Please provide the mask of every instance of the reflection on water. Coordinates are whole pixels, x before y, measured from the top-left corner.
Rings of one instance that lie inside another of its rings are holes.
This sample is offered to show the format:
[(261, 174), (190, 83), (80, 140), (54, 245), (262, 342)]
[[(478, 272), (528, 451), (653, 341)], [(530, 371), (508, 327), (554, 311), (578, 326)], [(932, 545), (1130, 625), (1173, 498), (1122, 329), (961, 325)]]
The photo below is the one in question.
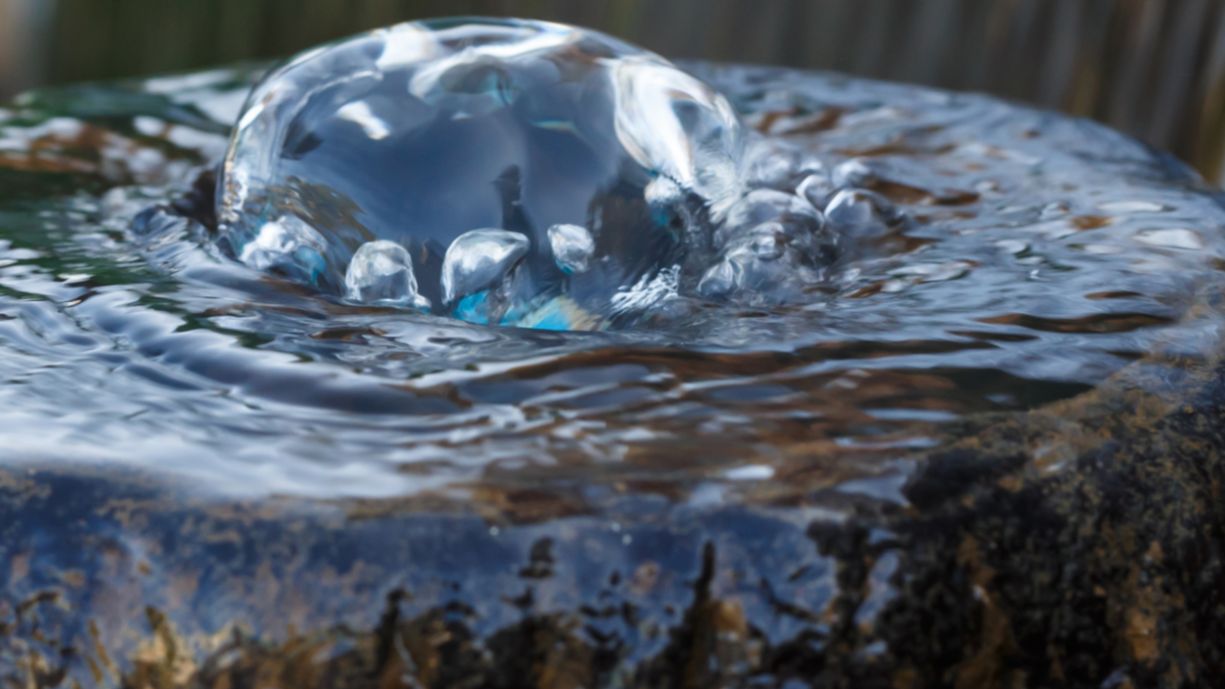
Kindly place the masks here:
[(972, 415), (1027, 409), (1076, 394), (1159, 346), (1171, 362), (1197, 356), (1194, 345), (1218, 330), (1221, 316), (1197, 303), (1197, 292), (1225, 266), (1224, 210), (1184, 168), (1098, 126), (976, 97), (768, 69), (723, 69), (689, 65), (730, 97), (751, 126), (806, 147), (837, 172), (899, 207), (909, 222), (876, 226), (836, 265), (830, 282), (804, 304), (766, 308), (716, 302), (619, 332), (561, 333), (483, 327), (397, 308), (357, 306), (240, 265), (214, 248), (210, 216), (213, 170), (252, 73), (216, 71), (134, 84), (46, 91), (25, 98), (0, 119), (0, 428), (7, 455), (20, 460), (121, 463), (171, 472), (205, 492), (326, 496), (450, 495), (516, 486), (577, 492), (638, 490), (693, 501), (721, 500), (733, 493), (771, 502), (840, 485), (888, 497), (912, 453), (942, 443), (947, 433)]

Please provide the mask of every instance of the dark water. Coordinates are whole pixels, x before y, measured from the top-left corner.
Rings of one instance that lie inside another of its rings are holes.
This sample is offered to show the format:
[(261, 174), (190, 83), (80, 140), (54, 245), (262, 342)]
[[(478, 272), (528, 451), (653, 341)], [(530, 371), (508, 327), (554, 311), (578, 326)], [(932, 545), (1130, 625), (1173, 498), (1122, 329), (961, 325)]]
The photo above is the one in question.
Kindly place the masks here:
[(358, 307), (245, 267), (216, 250), (208, 223), (146, 208), (162, 206), (190, 215), (211, 206), (211, 172), (225, 149), (227, 131), (256, 72), (223, 70), (145, 82), (48, 90), (27, 95), (0, 115), (0, 451), (9, 463), (124, 465), (171, 476), (203, 494), (325, 497), (467, 496), (493, 486), (576, 486), (575, 490), (639, 490), (702, 503), (740, 494), (767, 501), (830, 487), (890, 498), (915, 452), (942, 444), (970, 416), (1030, 409), (1090, 389), (1138, 357), (1160, 350), (1172, 371), (1219, 337), (1221, 315), (1196, 301), (1225, 265), (1225, 209), (1184, 166), (1100, 126), (976, 97), (799, 72), (689, 66), (729, 96), (750, 124), (815, 151), (828, 166), (859, 156), (876, 172), (867, 185), (898, 203), (914, 221), (842, 257), (819, 296), (803, 306), (752, 308), (705, 305), (686, 315), (615, 332), (557, 333), (480, 326), (389, 308)]

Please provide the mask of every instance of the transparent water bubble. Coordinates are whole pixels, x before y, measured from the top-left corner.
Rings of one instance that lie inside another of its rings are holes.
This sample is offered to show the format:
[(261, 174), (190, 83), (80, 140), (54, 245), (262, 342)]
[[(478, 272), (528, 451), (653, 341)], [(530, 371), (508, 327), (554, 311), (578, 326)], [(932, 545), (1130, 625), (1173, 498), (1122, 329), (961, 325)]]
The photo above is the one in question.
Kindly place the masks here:
[(833, 168), (830, 175), (832, 183), (839, 189), (870, 186), (872, 182), (876, 180), (877, 175), (869, 163), (863, 159), (854, 158), (844, 161)]
[[(676, 191), (666, 203), (695, 199), (716, 218), (740, 196), (741, 123), (724, 97), (658, 56), (599, 33), (556, 24), (518, 20), (460, 19), (410, 23), (367, 33), (305, 53), (270, 73), (251, 94), (231, 138), (219, 180), (218, 215), (220, 229), (237, 255), (255, 266), (293, 264), (292, 274), (314, 275), (310, 282), (339, 289), (339, 277), (361, 247), (376, 239), (394, 242), (410, 254), (421, 297), (446, 314), (458, 315), (443, 283), (445, 256), (458, 237), (474, 229), (493, 228), (524, 238), (506, 310), (509, 318), (561, 294), (587, 314), (609, 311), (612, 295), (683, 262), (688, 237), (668, 225), (677, 214), (661, 213), (647, 201), (647, 188)], [(557, 256), (547, 228), (556, 226), (585, 227), (591, 240), (587, 271), (567, 270), (571, 259)], [(262, 227), (293, 217), (294, 232), (264, 238)], [(305, 249), (284, 243), (300, 236)], [(465, 274), (455, 264), (452, 281)]]
[(595, 249), (594, 241), (587, 229), (580, 226), (568, 224), (561, 224), (549, 227), (548, 234), (551, 249), (558, 267), (568, 274), (585, 272), (589, 267), (590, 261)]
[(430, 309), (430, 303), (419, 294), (410, 254), (401, 246), (388, 240), (376, 240), (362, 245), (353, 256), (345, 276), (345, 295), (347, 299), (361, 303), (402, 305), (422, 309)]
[(860, 189), (844, 189), (836, 193), (825, 207), (824, 214), (828, 222), (843, 236), (853, 236), (859, 238), (871, 238), (881, 236), (903, 221), (904, 215), (892, 202), (876, 193)]
[(741, 176), (744, 184), (750, 187), (783, 190), (793, 189), (807, 177), (813, 174), (824, 174), (824, 168), (821, 162), (809, 153), (790, 143), (779, 139), (758, 136), (751, 139), (746, 146), (742, 161), (742, 169)]
[(724, 246), (720, 260), (705, 272), (698, 284), (698, 291), (702, 296), (712, 299), (724, 299), (752, 305), (768, 305), (801, 301), (810, 286), (817, 284), (822, 278), (821, 263), (814, 261), (806, 230), (793, 223), (769, 221), (737, 234)]
[(325, 258), (327, 240), (314, 229), (295, 216), (283, 215), (273, 220), (261, 223), (252, 238), (243, 245), (239, 254), (240, 260), (255, 269), (276, 272), (297, 280), (317, 285), (327, 282), (329, 267)]
[(517, 287), (522, 288), (522, 283), (515, 285), (516, 269), (529, 251), (530, 243), (525, 235), (500, 229), (479, 229), (467, 232), (456, 238), (446, 250), (441, 270), (442, 300), (445, 306), (452, 309), (452, 314), (465, 320), (494, 324), (500, 323), (512, 303)]
[(822, 269), (832, 262), (838, 238), (828, 228), (822, 213), (798, 195), (772, 189), (755, 189), (740, 197), (727, 213), (726, 220), (714, 231), (714, 245), (718, 254), (718, 261), (704, 271), (698, 285), (698, 293), (705, 297), (758, 305), (793, 302), (802, 299), (807, 287), (820, 281), (823, 275)]
[(824, 209), (838, 190), (826, 173), (822, 172), (807, 175), (798, 185), (795, 190), (796, 195), (805, 200), (814, 207)]

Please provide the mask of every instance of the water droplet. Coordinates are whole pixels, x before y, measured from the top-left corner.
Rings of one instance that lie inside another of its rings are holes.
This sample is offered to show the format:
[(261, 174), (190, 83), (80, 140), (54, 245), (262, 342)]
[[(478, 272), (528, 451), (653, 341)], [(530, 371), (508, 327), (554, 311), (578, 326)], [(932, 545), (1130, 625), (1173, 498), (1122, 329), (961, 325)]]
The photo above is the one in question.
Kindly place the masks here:
[(313, 284), (319, 284), (328, 268), (324, 255), (326, 241), (316, 230), (295, 216), (286, 215), (262, 224), (251, 240), (243, 245), (239, 258), (242, 262), (258, 270), (275, 271), (294, 279)]
[[(442, 301), (447, 305), (456, 305), (455, 316), (465, 320), (497, 324), (510, 306), (506, 300), (510, 297), (512, 272), (529, 251), (529, 240), (525, 235), (498, 229), (479, 229), (467, 232), (457, 237), (446, 250), (441, 270)], [(495, 290), (492, 295), (486, 293)]]
[(555, 260), (559, 268), (568, 274), (586, 272), (595, 249), (594, 241), (587, 229), (581, 226), (569, 224), (560, 224), (549, 227), (548, 234), (550, 246)]
[(824, 208), (837, 190), (826, 173), (815, 173), (805, 177), (796, 188), (796, 195), (805, 200), (815, 208)]
[(384, 303), (411, 306), (422, 309), (429, 309), (430, 303), (418, 294), (418, 285), (414, 274), (410, 255), (402, 246), (386, 240), (377, 240), (362, 245), (353, 256), (345, 276), (345, 296), (350, 300), (363, 303)]
[(844, 189), (836, 193), (824, 209), (824, 215), (839, 233), (854, 235), (858, 237), (876, 237), (886, 234), (891, 226), (898, 224), (903, 217), (894, 205), (886, 199), (875, 193), (860, 189)]
[(730, 210), (726, 222), (715, 232), (715, 243), (725, 254), (734, 247), (753, 235), (763, 223), (774, 223), (773, 227), (785, 236), (790, 247), (795, 250), (800, 261), (814, 266), (823, 265), (831, 260), (836, 239), (826, 226), (824, 216), (803, 199), (793, 194), (767, 189), (757, 189), (743, 196)]
[[(608, 313), (613, 295), (682, 261), (691, 233), (670, 231), (672, 218), (692, 222), (694, 214), (656, 207), (695, 200), (717, 218), (740, 195), (741, 123), (725, 97), (655, 54), (599, 33), (557, 24), (519, 20), (465, 19), (410, 23), (362, 34), (301, 55), (271, 72), (253, 91), (232, 135), (219, 178), (217, 214), (222, 235), (241, 256), (270, 256), (257, 264), (302, 264), (297, 272), (340, 275), (358, 248), (372, 240), (388, 240), (404, 247), (413, 259), (422, 297), (439, 306), (482, 290), (446, 281), (476, 278), (456, 263), (444, 272), (445, 249), (471, 228), (497, 227), (524, 239), (509, 310), (521, 314), (559, 294), (569, 296), (584, 313)], [(310, 260), (272, 258), (258, 234), (265, 219), (294, 216), (313, 231)], [(556, 251), (549, 227), (584, 226), (601, 239), (588, 245), (565, 237), (566, 258)]]
[(794, 225), (771, 221), (756, 226), (733, 237), (724, 248), (721, 260), (706, 271), (698, 285), (698, 291), (702, 296), (712, 299), (726, 299), (754, 305), (785, 303), (801, 300), (808, 287), (820, 281), (821, 275), (812, 258), (805, 237), (796, 237)]
[(824, 169), (819, 160), (803, 150), (787, 142), (777, 139), (756, 136), (746, 147), (742, 164), (742, 179), (748, 187), (784, 190), (792, 189), (808, 176), (817, 173), (824, 174)]
[(831, 180), (835, 186), (839, 188), (862, 187), (870, 186), (876, 179), (877, 175), (868, 162), (863, 159), (855, 158), (842, 162), (834, 168), (831, 174)]

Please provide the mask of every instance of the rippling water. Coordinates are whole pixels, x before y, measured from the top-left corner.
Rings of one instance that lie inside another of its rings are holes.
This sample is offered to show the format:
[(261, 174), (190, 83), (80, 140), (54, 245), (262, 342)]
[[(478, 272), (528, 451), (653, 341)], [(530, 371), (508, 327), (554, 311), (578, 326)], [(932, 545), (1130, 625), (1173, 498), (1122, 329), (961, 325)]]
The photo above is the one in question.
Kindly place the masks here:
[(465, 495), (487, 488), (552, 486), (585, 494), (636, 489), (701, 502), (740, 492), (765, 501), (831, 488), (891, 497), (914, 453), (946, 442), (972, 416), (1027, 410), (1090, 389), (1136, 359), (1158, 350), (1171, 370), (1218, 336), (1222, 316), (1196, 300), (1225, 265), (1225, 213), (1216, 197), (1180, 164), (1100, 126), (978, 97), (789, 71), (687, 66), (729, 96), (749, 124), (815, 152), (828, 167), (858, 157), (873, 171), (867, 184), (902, 207), (914, 222), (861, 243), (835, 265), (827, 285), (806, 305), (750, 308), (708, 303), (615, 332), (560, 333), (480, 326), (394, 308), (360, 307), (248, 268), (216, 250), (207, 210), (229, 127), (259, 70), (225, 70), (126, 84), (80, 87), (31, 93), (0, 114), (0, 444), (8, 461), (120, 464), (176, 476), (205, 493), (337, 497)]

